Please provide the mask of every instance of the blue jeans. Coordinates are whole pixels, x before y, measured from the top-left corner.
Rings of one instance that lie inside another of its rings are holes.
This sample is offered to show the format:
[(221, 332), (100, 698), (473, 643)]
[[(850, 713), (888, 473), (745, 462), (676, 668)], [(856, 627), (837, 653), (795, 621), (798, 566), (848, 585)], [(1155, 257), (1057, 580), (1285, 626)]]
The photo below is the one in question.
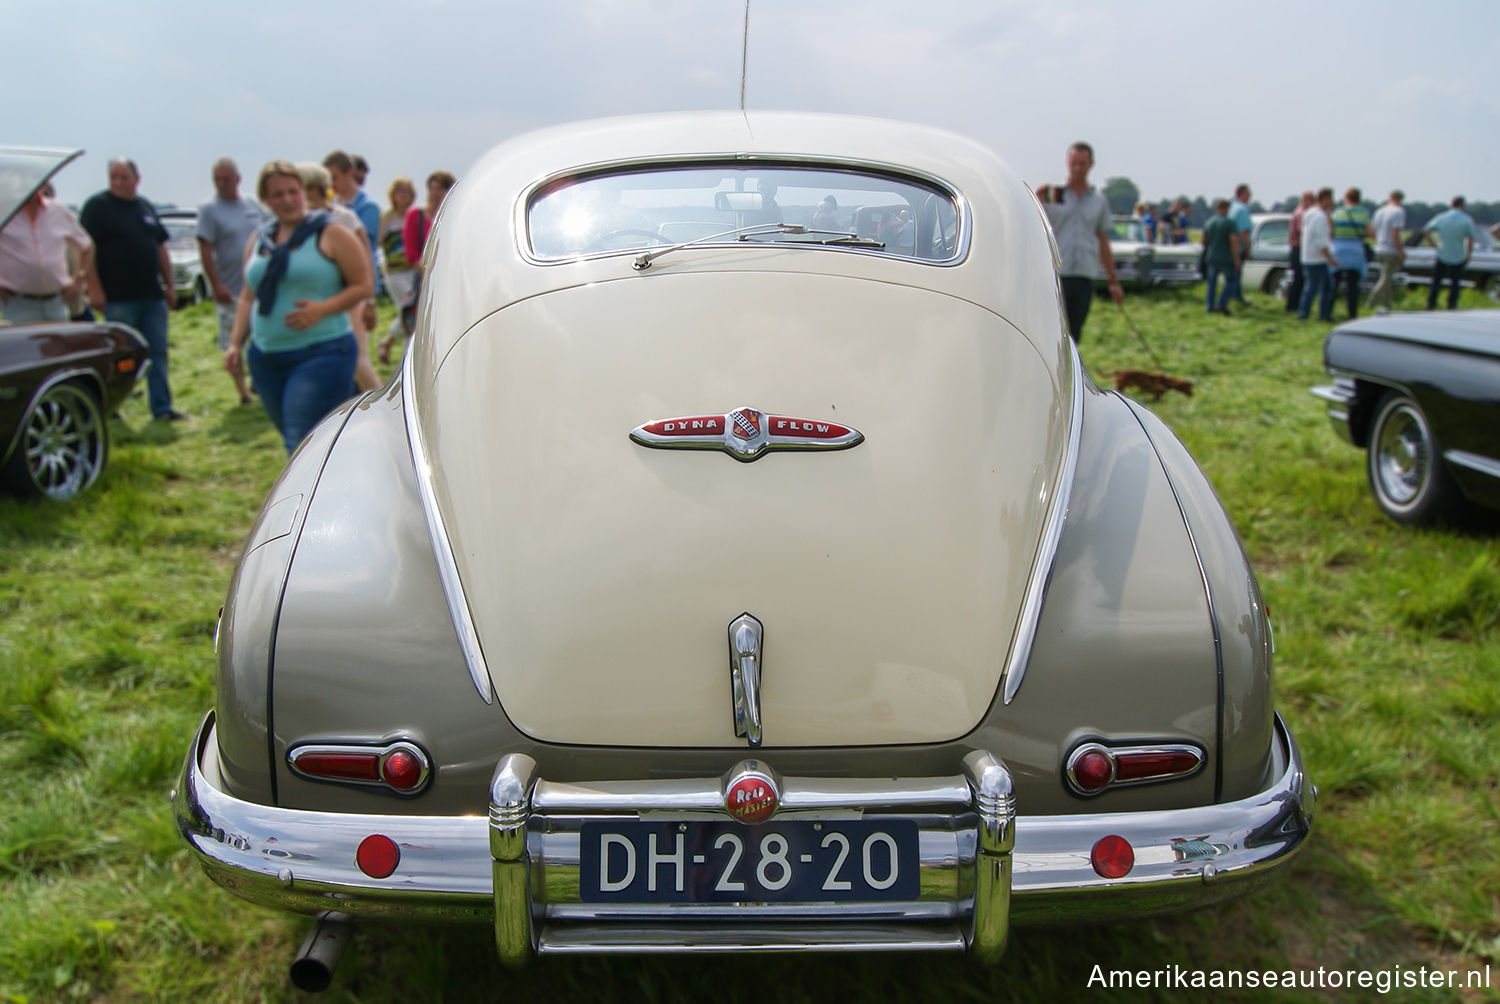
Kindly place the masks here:
[(165, 300), (158, 298), (126, 301), (107, 301), (104, 312), (106, 321), (128, 324), (144, 336), (149, 350), (146, 374), (149, 406), (153, 417), (165, 417), (172, 412), (172, 396), (169, 383), (168, 352), (168, 314)]
[(354, 334), (350, 333), (299, 349), (266, 352), (251, 343), (246, 359), (253, 382), (266, 412), (281, 434), (286, 450), (290, 455), (314, 426), (351, 396), (358, 349)]
[(1298, 318), (1304, 320), (1308, 318), (1314, 297), (1319, 299), (1319, 319), (1325, 321), (1333, 319), (1331, 315), (1334, 291), (1331, 280), (1330, 267), (1327, 262), (1319, 263), (1303, 263), (1304, 285), (1298, 308)]
[[(1206, 266), (1206, 309), (1211, 313), (1225, 308), (1229, 299), (1233, 273), (1233, 266), (1218, 266), (1208, 262)], [(1225, 279), (1223, 288), (1216, 297), (1215, 292), (1218, 281), (1221, 277)]]

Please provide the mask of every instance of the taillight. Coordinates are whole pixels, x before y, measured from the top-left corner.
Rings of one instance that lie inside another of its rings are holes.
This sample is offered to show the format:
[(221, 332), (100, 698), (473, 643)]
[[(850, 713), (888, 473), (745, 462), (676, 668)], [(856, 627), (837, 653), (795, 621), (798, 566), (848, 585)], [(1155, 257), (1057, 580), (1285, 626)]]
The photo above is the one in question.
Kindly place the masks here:
[(401, 740), (380, 745), (330, 744), (301, 744), (288, 752), (288, 763), (293, 772), (308, 779), (376, 787), (404, 795), (416, 795), (425, 788), (431, 776), (431, 762), (424, 750), (413, 742)]
[(1075, 794), (1087, 797), (1095, 796), (1110, 788), (1176, 780), (1194, 776), (1202, 767), (1206, 757), (1200, 748), (1191, 744), (1107, 745), (1097, 742), (1086, 742), (1074, 748), (1065, 761), (1064, 776), (1068, 788)]

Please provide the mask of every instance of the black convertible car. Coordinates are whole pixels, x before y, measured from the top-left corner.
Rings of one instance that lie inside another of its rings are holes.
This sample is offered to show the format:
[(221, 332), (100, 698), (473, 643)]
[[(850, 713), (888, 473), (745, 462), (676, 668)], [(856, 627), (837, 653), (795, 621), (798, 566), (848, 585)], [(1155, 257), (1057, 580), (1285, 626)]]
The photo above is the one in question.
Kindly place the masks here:
[[(149, 351), (143, 337), (129, 326), (111, 323), (38, 323), (0, 326), (0, 481), (24, 495), (39, 495), (54, 499), (73, 498), (91, 485), (103, 467), (108, 453), (107, 417), (131, 391)], [(38, 188), (82, 151), (0, 148), (0, 228), (4, 227)]]
[(1367, 475), (1375, 500), (1386, 514), (1401, 523), (1424, 523), (1465, 515), (1476, 508), (1500, 509), (1500, 333), (1500, 310), (1392, 314), (1358, 319), (1331, 330), (1324, 344), (1324, 363), (1335, 382), (1312, 389), (1314, 394), (1329, 402), (1328, 414), (1340, 436), (1367, 451)]

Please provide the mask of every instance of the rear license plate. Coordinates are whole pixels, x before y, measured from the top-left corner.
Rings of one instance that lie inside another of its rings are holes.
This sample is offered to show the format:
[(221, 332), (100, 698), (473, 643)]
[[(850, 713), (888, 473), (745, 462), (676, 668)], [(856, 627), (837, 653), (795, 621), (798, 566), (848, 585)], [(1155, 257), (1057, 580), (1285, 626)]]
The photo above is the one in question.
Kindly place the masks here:
[(580, 899), (596, 903), (654, 903), (907, 901), (918, 898), (918, 824), (911, 820), (786, 821), (751, 826), (731, 821), (583, 823), (580, 836)]

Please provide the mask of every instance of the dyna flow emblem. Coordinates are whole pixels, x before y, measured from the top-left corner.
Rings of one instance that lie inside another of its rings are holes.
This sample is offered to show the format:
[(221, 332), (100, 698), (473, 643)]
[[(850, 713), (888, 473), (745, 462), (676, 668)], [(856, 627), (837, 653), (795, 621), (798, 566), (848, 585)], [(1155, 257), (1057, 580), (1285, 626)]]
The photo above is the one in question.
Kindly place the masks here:
[(741, 406), (726, 414), (688, 416), (650, 421), (631, 431), (630, 439), (640, 445), (656, 449), (720, 450), (743, 462), (752, 462), (769, 451), (790, 451), (840, 450), (854, 447), (863, 441), (863, 435), (855, 429), (838, 423), (765, 413), (756, 409)]

